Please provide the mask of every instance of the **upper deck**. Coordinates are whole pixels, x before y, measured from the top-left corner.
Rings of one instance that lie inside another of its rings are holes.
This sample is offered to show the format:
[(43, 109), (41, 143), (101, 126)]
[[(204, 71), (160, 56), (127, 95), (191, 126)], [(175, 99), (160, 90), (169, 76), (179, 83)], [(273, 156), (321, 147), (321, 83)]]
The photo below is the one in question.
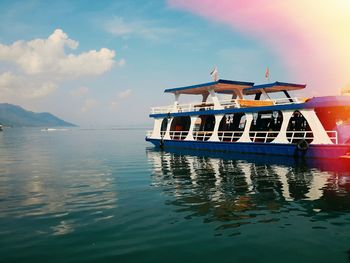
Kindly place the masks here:
[[(154, 107), (151, 110), (151, 114), (160, 114), (190, 112), (213, 110), (222, 110), (232, 108), (259, 107), (270, 106), (285, 104), (294, 104), (306, 102), (304, 98), (290, 97), (288, 91), (304, 89), (306, 85), (300, 84), (277, 82), (260, 85), (255, 85), (251, 82), (236, 81), (219, 79), (218, 81), (183, 87), (169, 89), (165, 89), (165, 93), (173, 93), (175, 96), (175, 101), (173, 105)], [(202, 95), (202, 100), (198, 102), (183, 104), (179, 104), (179, 98), (181, 94), (192, 95)], [(279, 98), (271, 98), (269, 94), (282, 91), (283, 97)], [(218, 94), (230, 95), (231, 99), (219, 99)], [(254, 95), (254, 99), (247, 99), (247, 95)], [(208, 101), (209, 97), (211, 101)]]

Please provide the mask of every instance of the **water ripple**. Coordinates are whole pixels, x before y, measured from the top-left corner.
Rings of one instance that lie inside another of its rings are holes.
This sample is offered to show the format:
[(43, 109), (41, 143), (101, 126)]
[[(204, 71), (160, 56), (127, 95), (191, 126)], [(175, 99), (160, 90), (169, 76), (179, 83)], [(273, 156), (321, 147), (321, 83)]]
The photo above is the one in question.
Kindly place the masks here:
[(220, 153), (177, 151), (161, 151), (146, 147), (142, 131), (126, 130), (84, 130), (74, 129), (66, 131), (44, 132), (33, 129), (15, 129), (0, 135), (0, 253), (3, 262), (121, 262), (180, 262), (185, 258), (189, 261), (212, 262), (216, 260), (244, 262), (272, 261), (303, 262), (346, 262), (350, 244), (350, 170), (334, 171), (325, 168), (334, 165), (298, 162), (294, 160), (244, 156), (238, 155), (230, 156)]

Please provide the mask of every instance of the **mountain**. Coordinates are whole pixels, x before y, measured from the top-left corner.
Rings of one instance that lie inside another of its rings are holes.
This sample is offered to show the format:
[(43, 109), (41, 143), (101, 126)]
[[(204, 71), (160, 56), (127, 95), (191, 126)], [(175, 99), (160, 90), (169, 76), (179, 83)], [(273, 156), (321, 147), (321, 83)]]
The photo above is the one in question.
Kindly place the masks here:
[(42, 113), (37, 113), (26, 110), (19, 106), (6, 103), (0, 103), (0, 124), (5, 126), (22, 127), (51, 127), (66, 126), (64, 127), (72, 126), (76, 126), (76, 125), (65, 121), (51, 114), (46, 112)]

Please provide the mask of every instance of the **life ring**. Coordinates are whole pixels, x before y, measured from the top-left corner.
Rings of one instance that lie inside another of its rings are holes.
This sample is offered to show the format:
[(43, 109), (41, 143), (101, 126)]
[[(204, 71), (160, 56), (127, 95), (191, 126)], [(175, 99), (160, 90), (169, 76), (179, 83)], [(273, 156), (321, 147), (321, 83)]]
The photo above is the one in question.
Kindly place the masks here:
[(299, 141), (298, 141), (297, 145), (297, 149), (303, 152), (306, 152), (307, 151), (309, 147), (309, 143), (304, 139), (303, 139)]

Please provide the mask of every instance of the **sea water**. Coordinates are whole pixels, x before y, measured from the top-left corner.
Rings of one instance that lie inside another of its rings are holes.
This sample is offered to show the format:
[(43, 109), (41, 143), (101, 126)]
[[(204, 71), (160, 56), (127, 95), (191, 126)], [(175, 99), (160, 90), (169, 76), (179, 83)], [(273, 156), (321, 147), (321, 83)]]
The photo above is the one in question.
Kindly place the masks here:
[(345, 167), (338, 167), (328, 160), (312, 161), (259, 156), (177, 150), (164, 151), (154, 148), (144, 140), (144, 129), (60, 129), (56, 130), (13, 128), (0, 133), (0, 262), (299, 262), (350, 262), (350, 171)]

